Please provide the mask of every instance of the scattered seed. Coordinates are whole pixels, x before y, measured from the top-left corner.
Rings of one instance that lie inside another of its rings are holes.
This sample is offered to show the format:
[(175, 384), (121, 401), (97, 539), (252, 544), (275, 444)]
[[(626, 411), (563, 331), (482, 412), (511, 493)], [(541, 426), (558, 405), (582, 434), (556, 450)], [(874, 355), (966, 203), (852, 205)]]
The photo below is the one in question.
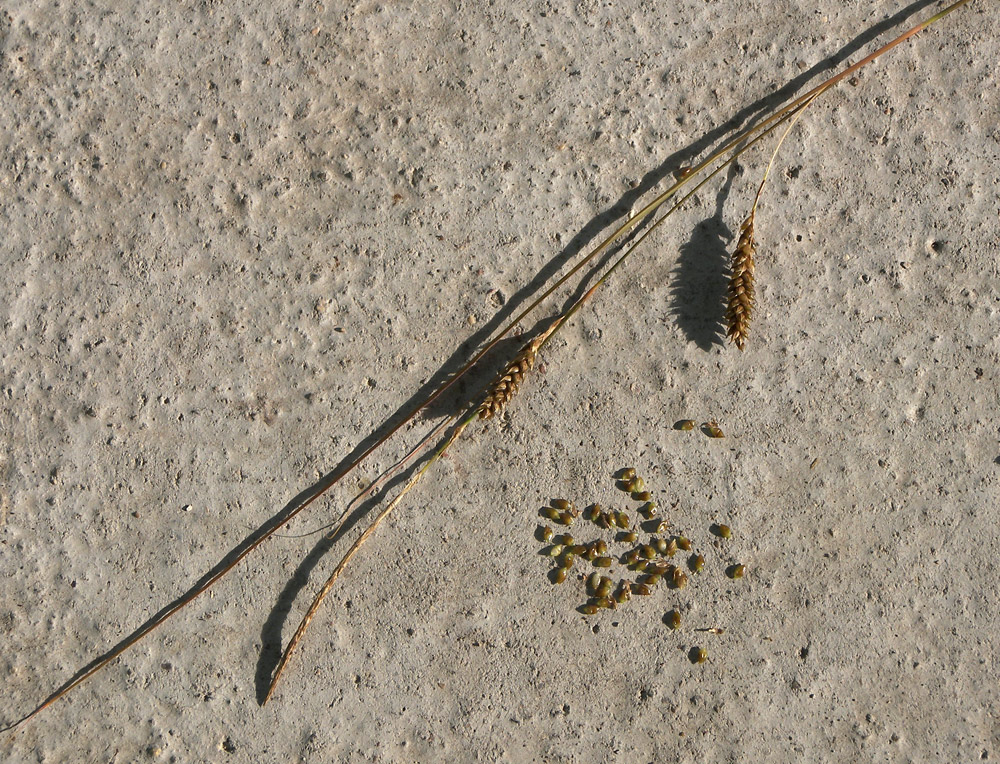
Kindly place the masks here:
[(727, 525), (723, 524), (713, 524), (710, 529), (713, 534), (724, 539), (729, 539), (732, 534), (731, 528)]
[(651, 539), (651, 543), (656, 549), (660, 554), (665, 554), (667, 550), (668, 546), (666, 538), (658, 537), (654, 539)]
[(704, 565), (705, 561), (703, 556), (699, 554), (700, 555), (692, 555), (688, 563), (691, 570), (695, 573), (699, 573), (702, 569)]
[(560, 517), (560, 512), (552, 507), (546, 507), (539, 511), (543, 516), (553, 521), (558, 522)]
[(634, 543), (637, 541), (638, 535), (635, 531), (630, 531), (622, 535), (621, 541), (624, 543)]
[(605, 515), (607, 522), (607, 528), (614, 528), (618, 527), (617, 518), (618, 513), (614, 512), (607, 512)]
[(586, 549), (582, 556), (583, 556), (589, 561), (593, 561), (594, 558), (598, 556), (595, 544), (590, 544)]
[(663, 534), (667, 533), (670, 527), (670, 523), (666, 519), (662, 519), (654, 526), (653, 533)]
[(587, 511), (585, 518), (591, 521), (596, 521), (600, 517), (601, 513), (601, 508), (599, 504), (593, 504)]
[(624, 579), (619, 582), (619, 589), (615, 597), (619, 604), (623, 603), (631, 599), (631, 582)]
[(595, 551), (600, 555), (605, 555), (607, 551), (607, 546), (604, 540), (599, 540), (595, 542)]
[(676, 540), (677, 542), (677, 546), (680, 550), (687, 551), (691, 551), (691, 545), (690, 540), (683, 536), (679, 536)]
[(689, 656), (692, 663), (700, 664), (705, 662), (707, 659), (707, 652), (704, 648), (698, 647), (694, 647), (690, 652)]
[(674, 568), (672, 576), (673, 580), (673, 585), (679, 589), (686, 587), (688, 581), (687, 576), (681, 568)]
[(552, 557), (557, 557), (562, 554), (564, 550), (564, 546), (561, 544), (556, 544), (549, 548), (548, 555)]
[(560, 499), (553, 499), (551, 502), (551, 506), (559, 510), (569, 510), (573, 509), (573, 503), (566, 499), (558, 498)]
[(648, 491), (643, 491), (639, 492), (632, 492), (632, 498), (637, 501), (647, 502), (651, 500), (652, 494)]
[(624, 560), (627, 565), (635, 565), (639, 560), (640, 554), (638, 550), (633, 550), (624, 555)]
[(704, 628), (694, 629), (698, 632), (710, 633), (716, 635), (720, 635), (724, 633), (724, 629), (720, 627), (713, 627), (709, 628)]
[(649, 519), (656, 517), (658, 513), (657, 510), (658, 508), (656, 503), (652, 501), (648, 501), (640, 511)]
[(620, 528), (625, 529), (629, 529), (629, 518), (626, 512), (616, 512), (616, 523)]
[(595, 615), (598, 611), (598, 607), (593, 604), (586, 604), (580, 607), (580, 612), (586, 615)]
[(608, 597), (602, 597), (597, 599), (595, 603), (598, 608), (613, 609), (616, 607), (616, 603)]
[(644, 583), (651, 587), (656, 585), (661, 579), (661, 575), (657, 573), (653, 573), (646, 576), (644, 580)]
[(568, 511), (563, 511), (565, 512), (560, 513), (557, 521), (564, 525), (569, 526), (574, 522), (575, 517)]
[(690, 431), (694, 429), (696, 425), (695, 421), (687, 419), (689, 420), (681, 420), (675, 423), (674, 429), (684, 431)]
[(656, 551), (653, 546), (647, 544), (641, 548), (640, 553), (643, 558), (650, 559), (654, 558), (656, 555)]
[(667, 544), (665, 554), (671, 557), (677, 552), (678, 546), (676, 538), (671, 538)]
[(679, 629), (681, 622), (681, 618), (679, 612), (676, 610), (671, 610), (666, 617), (667, 624), (671, 629), (675, 630)]
[(598, 598), (607, 598), (610, 596), (612, 588), (612, 584), (610, 580), (602, 581), (595, 593)]
[(575, 544), (568, 548), (570, 552), (578, 556), (584, 556), (587, 552), (589, 548), (588, 546), (579, 544)]
[(645, 584), (633, 584), (631, 588), (633, 593), (637, 595), (646, 596), (650, 595), (652, 591), (650, 587)]
[(710, 438), (724, 438), (725, 436), (723, 432), (716, 422), (714, 421), (703, 423), (701, 427), (703, 433)]
[(563, 534), (561, 537), (561, 542), (563, 545), (568, 547), (574, 545), (574, 539), (572, 535), (568, 534)]
[(639, 491), (643, 491), (645, 488), (644, 480), (641, 477), (637, 476), (631, 480), (632, 487), (631, 491), (634, 492)]
[(593, 565), (596, 567), (601, 567), (606, 568), (611, 566), (612, 562), (612, 558), (605, 556), (601, 556), (593, 560)]
[(572, 567), (574, 563), (575, 559), (575, 555), (571, 552), (567, 551), (562, 558), (562, 566), (568, 569)]
[(547, 543), (552, 539), (553, 535), (553, 529), (549, 526), (540, 527), (539, 533), (539, 537), (542, 541)]
[(622, 470), (620, 477), (621, 480), (626, 481), (632, 480), (636, 475), (635, 469), (630, 467)]
[(745, 573), (745, 566), (742, 564), (735, 564), (726, 569), (726, 574), (732, 579), (739, 579), (743, 577)]
[(567, 567), (560, 567), (555, 569), (553, 576), (554, 581), (556, 584), (560, 584), (564, 582), (566, 578), (568, 571)]
[(587, 585), (591, 591), (596, 591), (600, 584), (601, 578), (600, 574), (596, 570), (590, 574), (587, 580)]

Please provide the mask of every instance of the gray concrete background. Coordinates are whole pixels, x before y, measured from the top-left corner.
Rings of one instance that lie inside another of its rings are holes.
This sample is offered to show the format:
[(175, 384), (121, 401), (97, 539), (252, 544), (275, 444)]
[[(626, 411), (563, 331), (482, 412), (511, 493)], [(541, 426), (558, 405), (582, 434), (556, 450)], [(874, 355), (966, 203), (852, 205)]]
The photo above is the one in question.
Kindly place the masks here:
[[(351, 539), (326, 549), (320, 536), (272, 539), (212, 591), (78, 690), (0, 742), (4, 761), (324, 762), (969, 761), (1000, 758), (997, 669), (998, 594), (1000, 139), (1000, 22), (995, 1), (977, 0), (818, 101), (783, 146), (757, 218), (759, 311), (746, 353), (715, 343), (723, 266), (769, 154), (755, 151), (666, 224), (553, 343), (501, 424), (474, 427), (362, 550), (321, 611), (270, 705), (257, 705), (261, 676)], [(834, 56), (858, 60), (879, 30), (897, 34), (940, 6), (925, 2), (722, 0), (510, 3), (5, 3), (1, 7), (0, 463), (0, 721), (8, 723), (182, 592), (431, 382), (454, 370), (541, 285), (696, 157), (785, 96), (818, 82)], [(631, 463), (708, 560), (705, 574), (681, 593), (662, 590), (617, 612), (583, 618), (579, 582), (552, 586), (534, 534), (539, 506), (552, 495), (624, 506), (609, 474)], [(289, 526), (289, 536), (318, 528), (428, 428), (420, 421)], [(678, 418), (718, 419), (727, 440), (670, 430)], [(733, 526), (733, 540), (717, 545), (706, 530), (717, 519)], [(737, 558), (749, 567), (745, 581), (729, 582), (721, 568)], [(675, 634), (661, 620), (676, 605), (685, 619)], [(710, 661), (692, 666), (685, 651), (706, 645)], [(727, 633), (709, 637), (692, 629), (718, 625)], [(565, 291), (537, 319), (563, 306)]]

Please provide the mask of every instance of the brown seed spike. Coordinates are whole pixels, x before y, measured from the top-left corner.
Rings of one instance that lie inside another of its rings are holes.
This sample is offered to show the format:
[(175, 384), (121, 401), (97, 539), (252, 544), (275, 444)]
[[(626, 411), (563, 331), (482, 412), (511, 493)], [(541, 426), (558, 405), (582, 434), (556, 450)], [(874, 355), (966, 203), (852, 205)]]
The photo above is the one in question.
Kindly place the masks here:
[(544, 340), (548, 335), (548, 331), (526, 345), (505, 368), (494, 382), (484, 400), (478, 408), (478, 415), (480, 419), (489, 419), (502, 412), (511, 399), (517, 392), (525, 376), (533, 367), (539, 349)]
[(754, 215), (752, 212), (742, 224), (738, 243), (732, 255), (731, 273), (728, 291), (728, 304), (726, 315), (727, 335), (741, 351), (744, 349), (755, 302), (754, 296), (755, 242), (753, 237), (754, 231)]

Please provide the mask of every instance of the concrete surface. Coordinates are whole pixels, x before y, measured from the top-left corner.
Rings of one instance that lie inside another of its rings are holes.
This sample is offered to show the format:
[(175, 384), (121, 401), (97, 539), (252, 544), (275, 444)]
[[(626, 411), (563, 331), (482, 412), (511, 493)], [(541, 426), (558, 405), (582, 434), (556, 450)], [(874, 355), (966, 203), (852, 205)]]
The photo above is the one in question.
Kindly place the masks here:
[[(257, 704), (277, 652), (358, 529), (331, 547), (316, 530), (429, 428), (421, 419), (261, 548), (223, 582), (79, 689), (0, 741), (0, 758), (16, 762), (674, 762), (968, 762), (1000, 758), (998, 699), (1000, 191), (1000, 19), (997, 2), (976, 0), (815, 103), (783, 146), (757, 216), (759, 311), (746, 353), (718, 343), (725, 263), (770, 151), (750, 153), (667, 223), (547, 348), (504, 422), (474, 426), (365, 547), (326, 602), (270, 705)], [(0, 456), (0, 722), (9, 723), (187, 588), (432, 384), (451, 373), (569, 262), (738, 127), (940, 7), (937, 3), (759, 0), (275, 3), (79, 3), (35, 1), (1, 5)], [(553, 495), (626, 507), (609, 475), (632, 464), (708, 561), (705, 573), (680, 593), (661, 588), (615, 612), (583, 617), (581, 583), (551, 584), (535, 533), (539, 508)], [(680, 419), (719, 420), (725, 441), (670, 429)], [(527, 331), (565, 305), (566, 290), (520, 327)], [(707, 534), (711, 522), (727, 521), (735, 533), (724, 545)], [(721, 571), (733, 559), (747, 563), (748, 577), (733, 583)], [(673, 606), (685, 616), (678, 633), (662, 622)], [(698, 644), (710, 660), (694, 666), (686, 655)], [(436, 423), (456, 400), (430, 412)]]

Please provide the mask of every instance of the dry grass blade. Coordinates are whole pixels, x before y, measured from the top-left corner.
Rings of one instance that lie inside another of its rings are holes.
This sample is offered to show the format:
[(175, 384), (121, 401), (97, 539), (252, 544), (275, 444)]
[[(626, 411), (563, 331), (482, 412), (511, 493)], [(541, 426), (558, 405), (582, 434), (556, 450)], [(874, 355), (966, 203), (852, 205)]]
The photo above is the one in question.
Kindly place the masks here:
[(751, 213), (742, 224), (739, 240), (732, 256), (731, 273), (728, 289), (728, 305), (726, 313), (727, 334), (740, 350), (744, 350), (754, 307), (754, 272), (755, 268), (754, 213)]

